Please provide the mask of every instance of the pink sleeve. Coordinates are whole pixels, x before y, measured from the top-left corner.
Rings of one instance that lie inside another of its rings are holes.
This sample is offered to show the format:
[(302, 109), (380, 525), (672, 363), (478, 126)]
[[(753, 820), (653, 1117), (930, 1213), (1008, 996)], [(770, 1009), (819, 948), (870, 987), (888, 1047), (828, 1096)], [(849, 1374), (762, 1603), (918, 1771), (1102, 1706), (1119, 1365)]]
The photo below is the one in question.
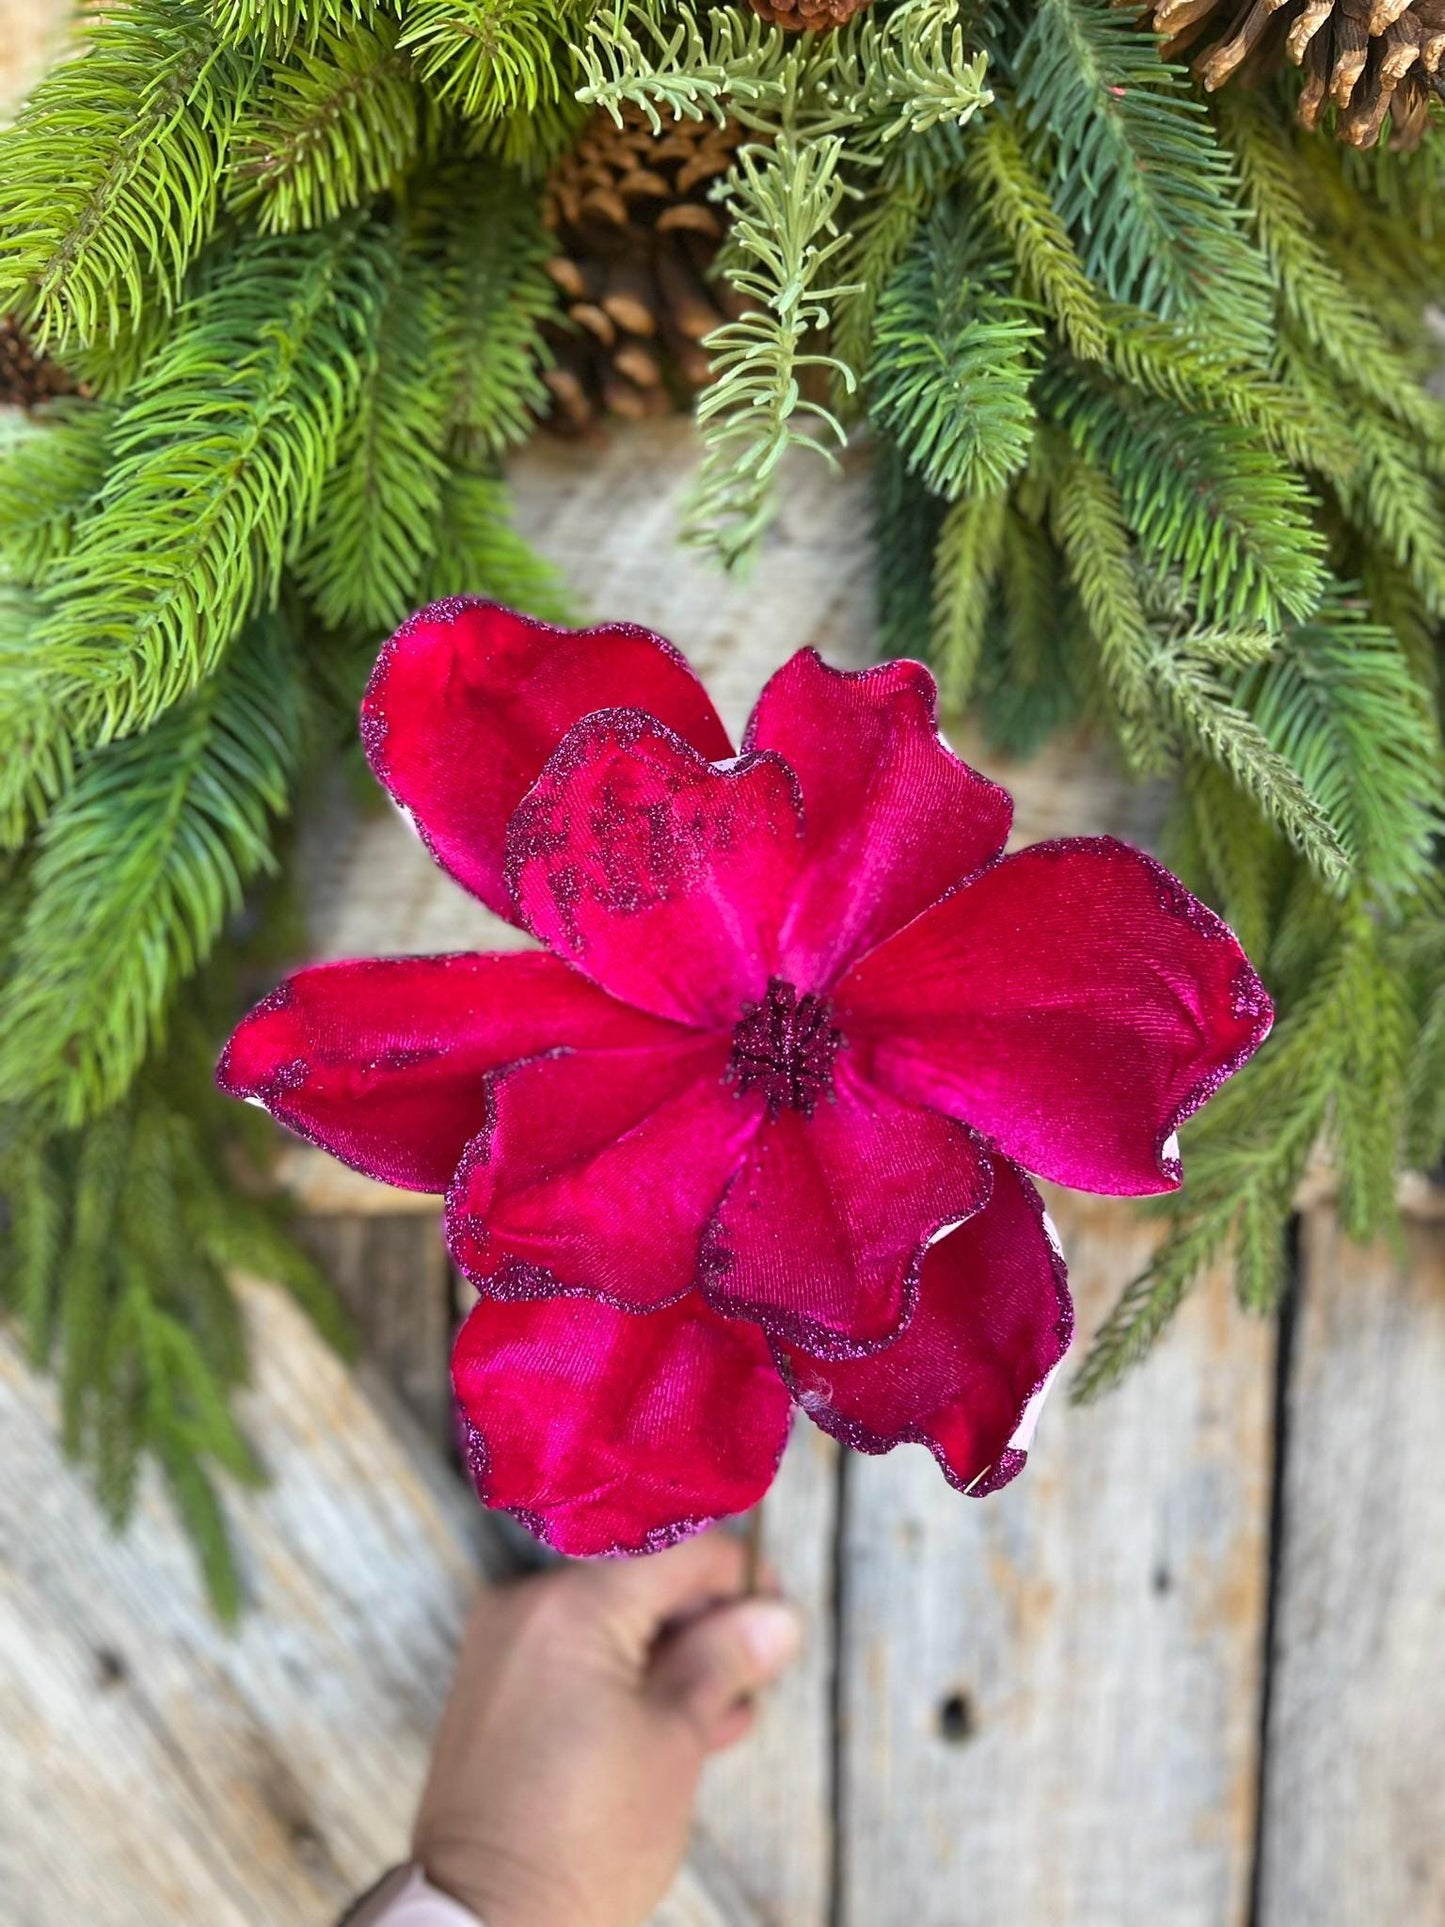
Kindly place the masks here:
[(384, 1879), (346, 1918), (341, 1927), (483, 1927), (477, 1916), (458, 1902), (432, 1886), (419, 1866), (413, 1864), (397, 1869)]

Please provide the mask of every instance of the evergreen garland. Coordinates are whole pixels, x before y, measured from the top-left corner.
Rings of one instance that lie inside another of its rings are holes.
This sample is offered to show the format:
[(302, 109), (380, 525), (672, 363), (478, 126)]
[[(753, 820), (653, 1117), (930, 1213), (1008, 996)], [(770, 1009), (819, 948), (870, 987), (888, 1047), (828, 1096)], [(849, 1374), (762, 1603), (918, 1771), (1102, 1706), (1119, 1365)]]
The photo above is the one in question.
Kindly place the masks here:
[(511, 529), (500, 461), (548, 408), (546, 329), (561, 325), (540, 212), (545, 173), (596, 109), (740, 125), (744, 139), (714, 195), (730, 227), (718, 264), (733, 293), (697, 411), (702, 460), (687, 533), (727, 564), (745, 566), (767, 526), (779, 460), (796, 445), (830, 458), (853, 431), (874, 442), (883, 647), (932, 658), (952, 712), (971, 702), (996, 743), (1021, 754), (1082, 716), (1111, 737), (1130, 771), (1176, 776), (1168, 855), (1241, 932), (1280, 1007), (1278, 1034), (1186, 1134), (1187, 1176), (1156, 1259), (1100, 1331), (1079, 1383), (1090, 1394), (1143, 1354), (1202, 1269), (1229, 1256), (1246, 1305), (1276, 1303), (1295, 1188), (1322, 1139), (1338, 1167), (1345, 1223), (1361, 1237), (1389, 1228), (1397, 1169), (1445, 1154), (1445, 895), (1437, 872), (1442, 795), (1437, 628), (1445, 612), (1445, 412), (1425, 386), (1435, 356), (1423, 309), (1445, 280), (1445, 152), (1435, 131), (1412, 154), (1347, 152), (1296, 127), (1291, 77), (1207, 102), (1135, 18), (1100, 0), (880, 0), (837, 32), (785, 34), (742, 7), (621, 0), (124, 0), (83, 23), (84, 51), (49, 74), (0, 143), (0, 305), (86, 386), (0, 438), (0, 1281), (34, 1357), (59, 1367), (68, 1440), (123, 1518), (143, 1453), (160, 1463), (224, 1610), (240, 1598), (214, 1475), (256, 1476), (228, 1403), (245, 1361), (227, 1266), (285, 1278), (339, 1340), (334, 1307), (270, 1209), (230, 1182), (208, 1071), (258, 881), (278, 865), (301, 770), (344, 740), (379, 639), (411, 606), (464, 590), (565, 619), (559, 585)]

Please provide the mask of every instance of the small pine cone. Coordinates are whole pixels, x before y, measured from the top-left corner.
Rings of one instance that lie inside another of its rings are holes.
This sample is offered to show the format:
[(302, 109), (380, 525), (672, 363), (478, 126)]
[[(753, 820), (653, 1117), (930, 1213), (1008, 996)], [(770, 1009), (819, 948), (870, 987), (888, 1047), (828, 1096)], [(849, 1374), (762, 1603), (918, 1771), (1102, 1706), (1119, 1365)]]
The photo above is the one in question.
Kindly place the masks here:
[(748, 0), (749, 7), (763, 20), (789, 32), (822, 32), (841, 27), (870, 4), (870, 0)]
[(0, 406), (32, 408), (48, 400), (79, 392), (78, 386), (65, 370), (39, 354), (31, 347), (18, 323), (8, 316), (0, 316)]
[(1445, 96), (1445, 0), (1153, 0), (1150, 16), (1154, 29), (1166, 38), (1165, 53), (1171, 57), (1189, 48), (1199, 48), (1193, 71), (1210, 92), (1229, 81), (1250, 85), (1289, 60), (1305, 75), (1296, 117), (1307, 129), (1317, 128), (1332, 107), (1337, 138), (1359, 147), (1375, 145), (1389, 122), (1391, 146), (1413, 149), (1424, 133), (1431, 102)]
[(728, 288), (713, 281), (711, 269), (725, 230), (725, 212), (707, 198), (712, 185), (731, 165), (743, 132), (737, 125), (679, 120), (654, 133), (642, 112), (628, 105), (620, 128), (600, 109), (548, 179), (543, 217), (558, 246), (545, 268), (564, 298), (570, 325), (546, 330), (555, 365), (544, 375), (554, 403), (548, 425), (564, 433), (581, 433), (605, 415), (639, 420), (676, 411), (709, 380), (710, 369), (700, 341), (741, 309)]

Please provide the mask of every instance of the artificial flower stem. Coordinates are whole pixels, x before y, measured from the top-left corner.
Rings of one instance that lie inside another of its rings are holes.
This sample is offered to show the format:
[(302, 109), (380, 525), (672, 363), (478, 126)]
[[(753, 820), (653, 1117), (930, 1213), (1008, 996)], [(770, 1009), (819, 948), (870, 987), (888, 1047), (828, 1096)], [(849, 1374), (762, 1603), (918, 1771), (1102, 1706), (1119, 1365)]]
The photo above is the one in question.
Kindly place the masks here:
[(745, 1596), (756, 1596), (760, 1590), (762, 1558), (764, 1502), (760, 1501), (747, 1516), (743, 1532), (745, 1559), (742, 1590)]

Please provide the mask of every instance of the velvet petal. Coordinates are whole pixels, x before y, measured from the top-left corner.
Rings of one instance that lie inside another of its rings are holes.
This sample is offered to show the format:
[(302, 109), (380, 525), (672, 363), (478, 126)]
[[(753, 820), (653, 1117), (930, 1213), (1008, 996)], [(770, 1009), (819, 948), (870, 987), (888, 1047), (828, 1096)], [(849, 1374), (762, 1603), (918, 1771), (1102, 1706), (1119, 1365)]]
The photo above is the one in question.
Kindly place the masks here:
[(508, 834), (508, 879), (527, 925), (539, 938), (625, 1002), (700, 1027), (732, 1027), (745, 1002), (762, 997), (775, 964), (777, 932), (803, 850), (796, 782), (786, 764), (771, 755), (742, 758), (720, 769), (650, 717), (631, 711), (605, 711), (584, 720), (571, 731), (513, 817)]
[(724, 1516), (747, 1510), (761, 1499), (775, 1476), (789, 1427), (790, 1401), (757, 1327), (718, 1317), (694, 1294), (667, 1309), (639, 1317), (593, 1302), (562, 1299), (504, 1304), (483, 1299), (472, 1312), (457, 1341), (452, 1368), (473, 1474), (485, 1503), (507, 1509), (556, 1550), (573, 1556), (655, 1551)]
[(484, 1077), (496, 1067), (559, 1045), (640, 1046), (677, 1037), (675, 1028), (619, 1004), (561, 961), (542, 952), (369, 959), (325, 964), (298, 972), (252, 1009), (230, 1038), (219, 1063), (216, 1081), (229, 1094), (261, 1103), (284, 1126), (372, 1177), (403, 1188), (445, 1193), (466, 1146), (485, 1121)]
[(576, 632), (555, 628), (475, 598), (453, 598), (413, 615), (382, 649), (363, 701), (360, 731), (375, 776), (410, 817), (438, 863), (496, 912), (515, 921), (515, 910), (504, 880), (505, 831), (512, 812), (571, 725), (598, 708), (627, 705), (652, 713), (708, 758), (730, 756), (731, 745), (706, 692), (679, 652), (661, 638), (633, 625), (617, 624)]
[(988, 1198), (989, 1163), (968, 1131), (947, 1117), (907, 1104), (868, 1086), (840, 1059), (832, 1100), (819, 1103), (811, 1118), (788, 1108), (766, 1118), (742, 1168), (729, 1187), (703, 1242), (702, 1289), (718, 1311), (758, 1320), (774, 1335), (828, 1356), (861, 1354), (890, 1342), (910, 1314), (925, 1249), (940, 1228), (976, 1213)]
[(917, 1308), (902, 1335), (878, 1354), (847, 1361), (825, 1361), (795, 1347), (775, 1346), (780, 1369), (799, 1404), (824, 1430), (860, 1451), (879, 1454), (906, 1440), (929, 1445), (950, 1483), (976, 1496), (997, 1489), (1022, 1467), (1045, 1389), (1069, 1344), (1074, 1322), (1065, 1269), (1046, 1223), (1041, 1198), (1027, 1178), (1005, 1159), (993, 1158), (993, 1190), (984, 1209), (930, 1247), (923, 1265)]
[(902, 1096), (964, 1118), (1027, 1168), (1062, 1183), (1107, 1195), (1169, 1191), (1180, 1182), (1176, 1127), (1258, 1048), (1273, 1021), (1269, 998), (1229, 929), (1152, 858), (1109, 837), (1041, 843), (1003, 860), (927, 912), (856, 966), (835, 992), (835, 1018), (870, 1075)]
[(852, 962), (1003, 851), (1013, 810), (1008, 793), (957, 758), (939, 735), (935, 680), (920, 663), (896, 660), (857, 672), (834, 671), (810, 648), (793, 656), (765, 685), (748, 726), (745, 749), (777, 751), (793, 768), (802, 787), (806, 828), (806, 867), (783, 931), (781, 973), (805, 989), (825, 989)]
[(447, 1201), (447, 1239), (458, 1266), (489, 1296), (507, 1299), (587, 1294), (636, 1313), (669, 1303), (690, 1290), (695, 1280), (701, 1233), (759, 1125), (761, 1100), (743, 1100), (723, 1080), (729, 1040), (694, 1036), (685, 1043), (652, 1050), (562, 1053), (528, 1062), (491, 1080), (489, 1126), (468, 1150)]

